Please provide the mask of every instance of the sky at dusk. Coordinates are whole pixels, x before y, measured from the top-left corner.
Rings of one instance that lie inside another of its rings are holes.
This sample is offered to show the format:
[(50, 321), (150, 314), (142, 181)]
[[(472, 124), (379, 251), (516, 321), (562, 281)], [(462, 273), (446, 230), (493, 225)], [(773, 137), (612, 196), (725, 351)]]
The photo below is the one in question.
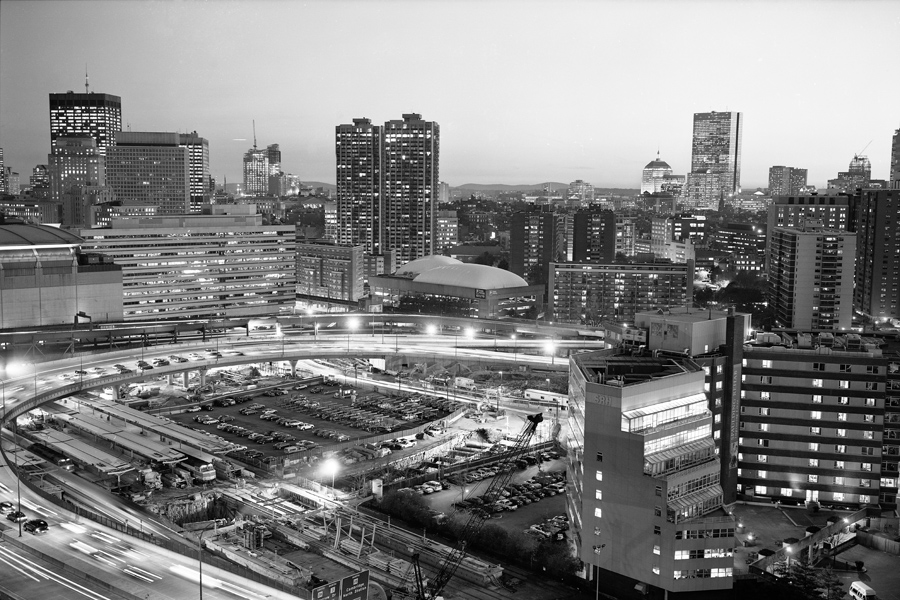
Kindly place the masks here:
[(657, 153), (680, 175), (690, 168), (692, 113), (730, 110), (743, 112), (742, 183), (744, 190), (767, 186), (768, 168), (774, 164), (809, 168), (809, 182), (821, 187), (866, 146), (874, 178), (888, 178), (891, 136), (900, 123), (900, 1), (649, 2), (529, 1), (178, 1), (104, 0), (96, 2), (3, 0), (0, 4), (0, 142), (6, 161), (26, 182), (34, 165), (46, 163), (50, 147), (48, 93), (83, 90), (86, 62), (92, 91), (122, 96), (123, 127), (136, 131), (195, 131), (210, 141), (211, 174), (220, 182), (240, 182), (242, 154), (252, 145), (254, 118), (259, 146), (280, 143), (284, 170), (306, 181), (335, 182), (334, 127), (364, 116), (379, 124), (413, 111), (441, 126), (440, 178), (451, 185), (585, 180), (599, 187), (639, 187), (641, 170)]

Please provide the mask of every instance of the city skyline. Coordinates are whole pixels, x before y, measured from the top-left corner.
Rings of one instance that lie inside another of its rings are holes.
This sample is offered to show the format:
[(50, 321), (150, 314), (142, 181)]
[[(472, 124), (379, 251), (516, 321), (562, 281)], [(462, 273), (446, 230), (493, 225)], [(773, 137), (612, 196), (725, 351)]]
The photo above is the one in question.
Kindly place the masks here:
[[(807, 2), (735, 4), (720, 12), (709, 2), (645, 3), (444, 2), (412, 3), (312, 2), (303, 6), (286, 2), (7, 2), (0, 4), (0, 141), (7, 165), (22, 174), (45, 162), (50, 149), (48, 95), (83, 90), (86, 63), (92, 91), (120, 96), (124, 130), (193, 132), (209, 140), (210, 172), (219, 183), (242, 181), (242, 156), (252, 144), (254, 118), (260, 147), (280, 143), (284, 170), (305, 180), (335, 183), (334, 126), (364, 117), (378, 124), (408, 111), (425, 115), (442, 125), (441, 178), (449, 183), (520, 184), (582, 179), (598, 187), (640, 188), (642, 168), (659, 154), (679, 176), (690, 172), (692, 118), (699, 112), (738, 111), (744, 118), (741, 183), (746, 191), (767, 185), (770, 166), (792, 164), (809, 169), (809, 183), (822, 188), (860, 152), (871, 158), (874, 179), (889, 178), (891, 139), (900, 122), (894, 103), (900, 84), (892, 77), (893, 40), (900, 29), (900, 5), (877, 2), (815, 4)], [(423, 22), (441, 24), (428, 33), (428, 43), (411, 48), (407, 34)], [(703, 31), (729, 31), (729, 52), (713, 52)], [(865, 94), (862, 86), (834, 82), (836, 73), (852, 73), (854, 81), (869, 82), (878, 93)], [(255, 39), (266, 39), (267, 61), (249, 50)], [(84, 35), (97, 27), (105, 36)]]

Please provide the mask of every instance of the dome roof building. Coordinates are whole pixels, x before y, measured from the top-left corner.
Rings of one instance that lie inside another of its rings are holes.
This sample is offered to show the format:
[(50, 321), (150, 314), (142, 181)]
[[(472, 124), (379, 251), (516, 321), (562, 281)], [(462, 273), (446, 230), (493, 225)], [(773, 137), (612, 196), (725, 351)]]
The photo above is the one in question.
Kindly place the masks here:
[(665, 179), (673, 177), (673, 170), (667, 162), (660, 160), (658, 152), (657, 158), (646, 165), (642, 172), (641, 193), (653, 194), (662, 191), (662, 185)]
[(440, 266), (455, 265), (459, 265), (464, 264), (460, 261), (453, 258), (441, 255), (430, 255), (416, 259), (407, 263), (398, 269), (393, 275), (401, 277), (413, 278), (427, 270)]
[(532, 286), (524, 279), (510, 271), (480, 264), (465, 263), (448, 257), (432, 255), (418, 259), (406, 264), (393, 275), (369, 276), (370, 296), (375, 303), (381, 303), (385, 310), (454, 316), (482, 318), (496, 318), (504, 316), (523, 316), (540, 310), (543, 300), (543, 285)]

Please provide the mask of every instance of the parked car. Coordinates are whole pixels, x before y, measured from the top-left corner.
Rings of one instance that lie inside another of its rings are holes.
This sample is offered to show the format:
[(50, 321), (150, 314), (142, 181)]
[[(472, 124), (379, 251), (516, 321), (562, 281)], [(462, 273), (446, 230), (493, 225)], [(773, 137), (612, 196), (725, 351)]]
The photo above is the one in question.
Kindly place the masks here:
[(5, 513), (12, 510), (13, 509), (15, 505), (11, 502), (7, 501), (3, 501), (1, 502), (0, 503), (0, 513)]
[(169, 360), (173, 362), (180, 363), (188, 362), (189, 361), (185, 358), (177, 355), (169, 355)]

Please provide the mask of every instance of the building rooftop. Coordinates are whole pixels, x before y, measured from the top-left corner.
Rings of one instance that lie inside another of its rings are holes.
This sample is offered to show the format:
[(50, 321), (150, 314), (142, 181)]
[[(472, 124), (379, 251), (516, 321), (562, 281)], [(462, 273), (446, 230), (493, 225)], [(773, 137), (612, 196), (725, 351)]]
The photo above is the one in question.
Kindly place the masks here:
[(652, 161), (645, 166), (644, 169), (671, 169), (670, 165), (664, 161), (658, 159), (653, 161)]
[(460, 261), (450, 257), (439, 255), (431, 255), (413, 260), (399, 268), (393, 275), (401, 277), (413, 278), (427, 270), (440, 266), (451, 265), (457, 265), (464, 264)]
[(584, 374), (588, 382), (625, 387), (668, 376), (700, 371), (701, 367), (688, 358), (652, 357), (635, 356), (614, 351), (599, 351), (580, 354), (573, 357), (574, 362)]
[(80, 245), (84, 241), (79, 237), (62, 229), (43, 225), (17, 224), (0, 225), (0, 247), (7, 246), (47, 246), (70, 245)]
[(415, 283), (428, 283), (471, 288), (476, 289), (498, 289), (524, 287), (529, 285), (527, 281), (512, 272), (485, 265), (460, 263), (435, 267), (421, 273), (414, 278)]

